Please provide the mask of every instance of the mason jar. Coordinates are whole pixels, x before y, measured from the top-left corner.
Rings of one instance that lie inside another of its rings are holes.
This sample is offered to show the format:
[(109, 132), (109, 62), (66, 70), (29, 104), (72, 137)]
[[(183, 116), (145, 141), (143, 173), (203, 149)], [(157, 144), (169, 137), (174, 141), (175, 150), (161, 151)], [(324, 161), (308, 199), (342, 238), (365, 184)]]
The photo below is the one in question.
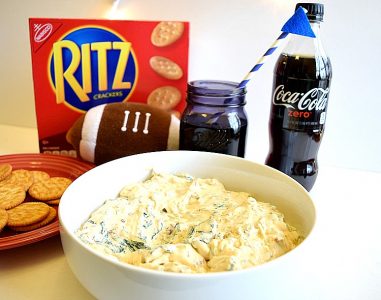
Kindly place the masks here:
[(241, 157), (245, 156), (246, 135), (248, 124), (245, 108), (246, 100), (245, 102), (246, 88), (237, 88), (238, 83), (229, 81), (211, 80), (199, 80), (189, 82), (187, 86), (187, 105), (182, 115), (180, 125), (180, 150), (206, 151), (227, 154)]

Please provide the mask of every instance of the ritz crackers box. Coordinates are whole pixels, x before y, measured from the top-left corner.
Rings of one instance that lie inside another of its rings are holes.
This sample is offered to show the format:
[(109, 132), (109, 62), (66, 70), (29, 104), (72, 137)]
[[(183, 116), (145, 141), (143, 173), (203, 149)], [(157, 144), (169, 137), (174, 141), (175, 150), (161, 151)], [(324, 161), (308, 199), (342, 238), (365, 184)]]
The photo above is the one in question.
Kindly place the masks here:
[[(146, 103), (151, 92), (158, 88), (165, 86), (172, 86), (180, 91), (181, 97), (174, 107), (164, 107), (172, 112), (181, 113), (185, 106), (185, 98), (188, 68), (189, 23), (185, 22), (105, 20), (30, 18), (29, 25), (35, 100), (40, 152), (66, 155), (77, 157), (77, 153), (66, 140), (66, 133), (79, 116), (87, 112), (90, 108), (102, 104), (126, 101)], [(153, 57), (163, 57), (176, 65), (182, 70), (181, 78), (168, 76), (155, 70), (150, 61)], [(154, 40), (154, 34), (171, 34), (169, 26), (174, 23), (181, 24), (181, 32), (177, 32), (177, 37), (170, 39), (169, 43), (159, 44)]]

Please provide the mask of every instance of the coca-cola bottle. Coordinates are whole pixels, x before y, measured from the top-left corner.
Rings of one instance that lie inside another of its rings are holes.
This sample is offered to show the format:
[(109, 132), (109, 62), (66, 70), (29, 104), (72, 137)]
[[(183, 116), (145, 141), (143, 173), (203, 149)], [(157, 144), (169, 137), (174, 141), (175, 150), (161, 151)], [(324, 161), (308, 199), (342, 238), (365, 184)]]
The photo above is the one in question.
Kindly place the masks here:
[(314, 185), (318, 171), (317, 155), (324, 131), (332, 70), (330, 60), (323, 48), (320, 35), (320, 25), (323, 20), (324, 8), (323, 4), (311, 3), (297, 3), (296, 10), (301, 6), (307, 10), (307, 16), (317, 38), (313, 38), (297, 35), (292, 35), (277, 61), (274, 71), (272, 102), (269, 125), (270, 139), (270, 148), (266, 164), (279, 170), (292, 177), (309, 191)]

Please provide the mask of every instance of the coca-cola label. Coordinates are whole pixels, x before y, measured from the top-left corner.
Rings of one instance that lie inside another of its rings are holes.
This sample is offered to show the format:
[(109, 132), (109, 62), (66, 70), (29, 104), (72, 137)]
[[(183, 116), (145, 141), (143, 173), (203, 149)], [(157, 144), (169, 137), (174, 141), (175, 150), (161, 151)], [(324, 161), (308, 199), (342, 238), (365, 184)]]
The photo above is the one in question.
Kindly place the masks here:
[(326, 108), (328, 100), (329, 88), (324, 89), (322, 88), (313, 88), (305, 93), (286, 91), (284, 85), (280, 85), (275, 89), (272, 100), (274, 105), (283, 105), (288, 108), (292, 109), (296, 109), (300, 111), (311, 111), (315, 110), (318, 111), (322, 111)]
[[(329, 92), (328, 82), (325, 84), (320, 84), (325, 82), (320, 81), (319, 87), (310, 87), (305, 91), (296, 91), (289, 88), (284, 84), (280, 84), (275, 86), (272, 97), (273, 109), (273, 113), (279, 117), (283, 117), (283, 128), (296, 129), (302, 130), (307, 129), (320, 129), (325, 123)], [(289, 87), (293, 86), (291, 83)]]

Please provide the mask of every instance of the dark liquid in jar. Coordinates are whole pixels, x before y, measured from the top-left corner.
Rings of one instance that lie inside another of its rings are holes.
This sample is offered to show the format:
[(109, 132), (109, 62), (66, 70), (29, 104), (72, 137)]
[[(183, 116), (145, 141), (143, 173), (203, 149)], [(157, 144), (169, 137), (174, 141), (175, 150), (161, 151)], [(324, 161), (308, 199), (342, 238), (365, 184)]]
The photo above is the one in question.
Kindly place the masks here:
[(245, 149), (247, 125), (247, 121), (236, 117), (231, 117), (220, 116), (217, 122), (213, 122), (213, 115), (205, 118), (205, 114), (201, 115), (196, 114), (189, 116), (181, 122), (180, 129), (181, 134), (180, 141), (180, 149), (187, 150), (213, 152), (244, 157)]

